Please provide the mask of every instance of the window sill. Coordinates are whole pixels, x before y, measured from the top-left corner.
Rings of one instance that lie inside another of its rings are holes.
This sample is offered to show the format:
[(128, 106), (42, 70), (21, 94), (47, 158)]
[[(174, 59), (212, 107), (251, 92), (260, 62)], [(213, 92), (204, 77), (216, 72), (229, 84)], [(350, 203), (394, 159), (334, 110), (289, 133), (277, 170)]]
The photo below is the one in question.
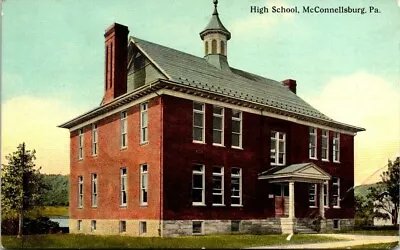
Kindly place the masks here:
[(212, 204), (213, 207), (224, 207), (227, 205), (223, 204)]
[(329, 160), (327, 159), (322, 159), (323, 162), (329, 162)]
[(149, 205), (146, 203), (142, 203), (141, 202), (140, 207), (147, 207)]
[(324, 206), (325, 209), (329, 209), (331, 207), (327, 206)]
[(205, 208), (206, 204), (202, 203), (192, 203), (192, 206), (204, 206)]
[(333, 161), (333, 163), (340, 163), (340, 161)]
[(316, 206), (309, 206), (309, 208), (319, 208)]
[(127, 149), (127, 146), (123, 147), (121, 147), (120, 150), (122, 151)]
[(333, 206), (334, 209), (340, 209), (342, 207), (338, 206)]
[(211, 145), (215, 146), (220, 147), (226, 147), (222, 144), (218, 144), (214, 143)]
[(194, 140), (191, 142), (198, 144), (207, 144), (203, 141), (194, 141)]
[(243, 148), (242, 147), (232, 146), (230, 147), (233, 149), (243, 150)]
[(99, 207), (97, 206), (92, 206), (93, 209), (97, 209)]
[(231, 207), (243, 207), (243, 205), (235, 204), (231, 204)]
[(94, 156), (92, 153), (92, 157), (95, 158), (99, 155), (98, 154), (94, 154)]
[(83, 161), (83, 158), (78, 158), (79, 163), (81, 161)]
[(127, 205), (120, 205), (120, 208), (127, 208)]
[(309, 159), (314, 160), (318, 160), (318, 158), (314, 157), (309, 157)]
[(139, 142), (141, 143), (138, 145), (142, 146), (147, 145), (150, 143), (147, 141), (143, 142)]

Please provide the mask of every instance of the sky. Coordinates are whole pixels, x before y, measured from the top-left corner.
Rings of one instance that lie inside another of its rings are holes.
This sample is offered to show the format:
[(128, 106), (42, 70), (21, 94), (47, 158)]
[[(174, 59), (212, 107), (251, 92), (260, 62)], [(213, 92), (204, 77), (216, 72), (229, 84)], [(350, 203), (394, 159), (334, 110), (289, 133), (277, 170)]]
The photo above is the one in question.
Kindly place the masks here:
[[(233, 34), (228, 44), (228, 59), (230, 66), (280, 81), (289, 78), (297, 80), (297, 94), (325, 114), (338, 121), (365, 128), (365, 132), (358, 133), (355, 138), (355, 183), (358, 185), (377, 181), (388, 160), (393, 159), (400, 154), (400, 58), (400, 3), (395, 0), (332, 0), (326, 1), (296, 0), (220, 0), (218, 8), (223, 25)], [(84, 0), (4, 0), (2, 9), (1, 133), (1, 158), (4, 163), (4, 156), (16, 150), (19, 143), (26, 142), (28, 149), (36, 149), (37, 163), (44, 173), (69, 174), (69, 131), (56, 126), (100, 105), (104, 92), (104, 30), (115, 22), (128, 26), (131, 35), (202, 57), (205, 50), (199, 34), (207, 25), (213, 10), (212, 0), (145, 0)], [(366, 8), (367, 14), (301, 13), (303, 6), (315, 6), (338, 7)], [(300, 13), (272, 13), (272, 6), (291, 8), (297, 6)], [(269, 7), (270, 12), (265, 14), (250, 13), (251, 6)], [(370, 6), (379, 9), (380, 13), (369, 13)]]

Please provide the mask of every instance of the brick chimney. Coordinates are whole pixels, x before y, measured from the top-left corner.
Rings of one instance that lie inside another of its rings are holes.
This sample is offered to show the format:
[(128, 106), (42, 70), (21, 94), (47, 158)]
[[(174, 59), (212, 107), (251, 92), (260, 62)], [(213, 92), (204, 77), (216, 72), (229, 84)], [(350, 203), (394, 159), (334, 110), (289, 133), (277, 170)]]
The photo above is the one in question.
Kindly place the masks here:
[(127, 91), (127, 50), (128, 34), (129, 32), (128, 27), (117, 23), (114, 23), (106, 30), (104, 35), (105, 39), (105, 93), (102, 101), (102, 105), (106, 104), (110, 102), (115, 98), (126, 93)]
[(290, 79), (285, 79), (287, 80), (283, 80), (282, 83), (290, 89), (288, 90), (290, 90), (294, 93), (296, 94), (296, 86), (297, 88), (296, 80)]

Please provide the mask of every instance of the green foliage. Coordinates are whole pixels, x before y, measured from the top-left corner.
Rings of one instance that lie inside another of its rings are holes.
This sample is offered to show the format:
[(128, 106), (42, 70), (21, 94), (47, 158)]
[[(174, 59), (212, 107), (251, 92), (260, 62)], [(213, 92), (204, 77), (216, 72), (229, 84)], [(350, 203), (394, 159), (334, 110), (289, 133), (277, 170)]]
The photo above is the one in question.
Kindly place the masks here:
[(356, 195), (355, 198), (355, 211), (356, 209), (355, 216), (355, 228), (362, 228), (366, 226), (369, 226), (373, 225), (373, 217), (374, 215), (373, 202), (371, 199), (367, 199), (367, 197)]
[(6, 156), (7, 164), (2, 164), (1, 169), (2, 170), (1, 175), (2, 180), (1, 183), (1, 200), (2, 216), (6, 218), (9, 217), (14, 217), (21, 214), (23, 212), (31, 210), (31, 209), (42, 202), (44, 190), (48, 187), (43, 183), (42, 175), (40, 173), (40, 168), (37, 170), (34, 162), (35, 158), (35, 150), (26, 150), (24, 142), (18, 146), (16, 151)]
[(44, 192), (43, 197), (43, 201), (42, 205), (45, 206), (68, 206), (69, 204), (68, 192), (69, 188), (69, 175), (65, 175), (43, 174), (43, 180), (45, 184), (50, 188)]
[[(39, 217), (37, 218), (24, 218), (23, 221), (23, 230), (25, 235), (30, 234), (45, 234), (53, 232), (58, 232), (59, 228), (59, 223), (51, 221), (48, 217)], [(9, 218), (2, 221), (2, 225), (1, 229), (2, 235), (16, 235), (18, 231), (18, 219), (16, 218)]]

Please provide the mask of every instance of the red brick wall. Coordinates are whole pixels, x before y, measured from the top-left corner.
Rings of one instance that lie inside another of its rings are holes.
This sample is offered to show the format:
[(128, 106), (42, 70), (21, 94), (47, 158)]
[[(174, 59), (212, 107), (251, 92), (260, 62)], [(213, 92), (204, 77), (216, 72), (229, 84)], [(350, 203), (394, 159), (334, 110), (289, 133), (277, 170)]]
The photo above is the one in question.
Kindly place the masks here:
[[(164, 159), (164, 219), (245, 219), (274, 217), (274, 200), (268, 198), (268, 194), (273, 192), (266, 180), (257, 180), (257, 175), (270, 167), (270, 155), (269, 151), (270, 139), (270, 131), (274, 130), (286, 133), (287, 165), (306, 162), (313, 162), (333, 176), (338, 176), (341, 180), (341, 193), (345, 198), (341, 203), (341, 209), (328, 209), (325, 215), (329, 218), (347, 218), (354, 217), (353, 200), (353, 191), (345, 192), (354, 185), (354, 173), (353, 160), (354, 156), (353, 143), (353, 136), (341, 134), (340, 149), (340, 157), (341, 163), (332, 163), (332, 138), (330, 138), (330, 162), (323, 162), (319, 160), (309, 160), (308, 149), (308, 126), (301, 125), (281, 120), (243, 112), (243, 150), (231, 148), (231, 109), (225, 109), (225, 147), (212, 146), (212, 105), (206, 105), (206, 127), (205, 144), (197, 144), (192, 142), (192, 101), (164, 95)], [(192, 206), (191, 192), (192, 188), (192, 163), (200, 163), (206, 166), (205, 188), (206, 192), (205, 199), (206, 207), (196, 207)], [(213, 165), (225, 167), (225, 207), (212, 207), (212, 169)], [(230, 176), (232, 167), (242, 167), (242, 202), (244, 206), (239, 208), (230, 206)], [(303, 217), (311, 215), (315, 209), (308, 208), (308, 186), (296, 182), (296, 216)], [(318, 158), (321, 159), (321, 130), (318, 129)], [(332, 187), (330, 182), (329, 192), (332, 197)]]
[[(91, 156), (91, 133), (92, 125), (84, 126), (84, 160), (78, 160), (78, 131), (72, 131), (71, 136), (71, 159), (70, 212), (71, 218), (123, 219), (133, 219), (137, 218), (150, 219), (156, 219), (160, 218), (160, 145), (161, 128), (160, 124), (161, 110), (160, 98), (154, 98), (149, 101), (148, 117), (149, 143), (144, 145), (140, 145), (140, 108), (138, 104), (128, 109), (128, 148), (120, 150), (120, 116), (119, 112), (98, 122), (98, 156)], [(140, 166), (143, 162), (148, 164), (148, 207), (139, 207)], [(120, 207), (120, 167), (127, 167), (128, 196), (127, 201), (127, 207)], [(98, 176), (98, 208), (91, 208), (91, 174), (95, 171)], [(84, 205), (82, 209), (78, 208), (77, 202), (78, 188), (78, 178), (81, 174), (84, 178)]]

